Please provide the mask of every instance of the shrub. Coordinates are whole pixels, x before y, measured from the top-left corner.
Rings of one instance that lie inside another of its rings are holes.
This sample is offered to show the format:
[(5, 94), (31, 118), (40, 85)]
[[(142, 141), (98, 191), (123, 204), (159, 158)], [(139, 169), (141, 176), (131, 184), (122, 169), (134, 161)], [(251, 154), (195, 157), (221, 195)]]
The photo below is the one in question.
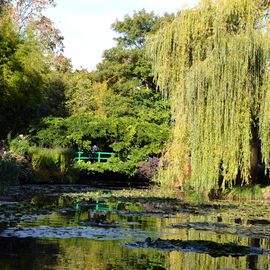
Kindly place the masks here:
[(27, 154), (30, 146), (29, 143), (28, 139), (22, 135), (20, 135), (14, 139), (10, 141), (9, 146), (11, 151), (19, 155), (23, 156)]
[(152, 180), (155, 175), (156, 175), (158, 168), (159, 162), (159, 158), (155, 157), (151, 157), (146, 161), (142, 162), (142, 163), (138, 170), (138, 174), (140, 178), (145, 179)]

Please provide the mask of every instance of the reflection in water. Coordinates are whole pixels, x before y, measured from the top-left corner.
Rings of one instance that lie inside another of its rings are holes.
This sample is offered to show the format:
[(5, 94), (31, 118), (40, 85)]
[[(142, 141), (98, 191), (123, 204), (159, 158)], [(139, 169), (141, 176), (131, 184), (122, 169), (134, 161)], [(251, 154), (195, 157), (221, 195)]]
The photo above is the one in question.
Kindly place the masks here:
[(47, 239), (41, 240), (36, 240), (32, 238), (25, 239), (5, 238), (0, 238), (0, 269), (5, 270), (36, 269), (34, 270), (47, 269), (63, 269), (78, 270), (93, 269), (97, 270), (110, 269), (166, 269), (165, 265), (165, 254), (161, 252), (137, 249), (127, 249), (113, 241), (93, 241), (85, 239), (63, 239), (51, 240)]
[(12, 238), (0, 238), (0, 270), (10, 270), (39, 269), (53, 269), (54, 266), (57, 265), (57, 254), (59, 254), (59, 246), (57, 242), (53, 240), (49, 241), (45, 240), (37, 240), (33, 238), (24, 239)]
[(66, 241), (60, 241), (60, 245), (62, 252), (58, 259), (58, 263), (59, 267), (55, 269), (97, 269), (95, 270), (107, 269), (167, 269), (164, 267), (165, 261), (165, 255), (161, 252), (138, 249), (127, 249), (113, 241), (109, 241), (105, 243), (101, 241), (91, 241), (75, 239), (70, 239)]
[[(238, 218), (239, 210), (236, 206), (230, 207), (224, 212), (217, 215), (218, 209), (198, 209), (189, 210), (175, 207), (176, 211), (166, 211), (160, 206), (161, 202), (149, 201), (141, 203), (117, 200), (105, 202), (92, 199), (88, 200), (74, 201), (69, 198), (65, 200), (51, 195), (47, 201), (46, 196), (32, 198), (31, 205), (39, 208), (34, 211), (29, 205), (19, 209), (11, 208), (5, 209), (5, 216), (11, 211), (23, 213), (17, 223), (13, 222), (10, 226), (0, 233), (0, 270), (60, 269), (77, 270), (100, 270), (113, 269), (117, 270), (140, 269), (201, 270), (232, 269), (270, 269), (270, 255), (223, 256), (215, 257), (205, 253), (196, 253), (194, 244), (190, 250), (167, 251), (160, 246), (150, 249), (146, 246), (130, 248), (127, 243), (137, 241), (145, 241), (149, 236), (154, 240), (161, 237), (160, 243), (167, 243), (162, 240), (180, 240), (191, 244), (200, 241), (207, 243), (217, 243), (225, 246), (229, 243), (233, 243), (238, 246), (255, 247), (270, 250), (269, 238), (270, 225), (265, 222), (253, 221), (243, 217)], [(255, 237), (247, 237), (247, 230)], [(235, 228), (241, 228), (241, 234), (236, 232)], [(266, 235), (261, 234), (263, 229)]]

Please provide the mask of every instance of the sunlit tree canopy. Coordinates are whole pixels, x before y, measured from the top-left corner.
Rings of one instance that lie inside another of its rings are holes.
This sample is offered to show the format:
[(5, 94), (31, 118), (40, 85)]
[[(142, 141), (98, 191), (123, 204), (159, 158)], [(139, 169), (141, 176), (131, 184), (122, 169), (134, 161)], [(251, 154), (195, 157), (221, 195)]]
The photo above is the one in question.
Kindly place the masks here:
[(161, 180), (182, 184), (188, 178), (191, 185), (197, 188), (206, 189), (221, 186), (231, 186), (237, 182), (244, 183), (249, 183), (258, 176), (257, 172), (261, 169), (266, 176), (270, 165), (270, 84), (269, 61), (269, 1), (255, 0), (206, 0), (201, 2), (195, 8), (182, 11), (173, 22), (161, 30), (150, 39), (148, 45), (148, 52), (153, 62), (153, 68), (157, 84), (163, 92), (171, 101), (174, 124), (173, 136), (164, 158), (166, 164), (161, 171)]

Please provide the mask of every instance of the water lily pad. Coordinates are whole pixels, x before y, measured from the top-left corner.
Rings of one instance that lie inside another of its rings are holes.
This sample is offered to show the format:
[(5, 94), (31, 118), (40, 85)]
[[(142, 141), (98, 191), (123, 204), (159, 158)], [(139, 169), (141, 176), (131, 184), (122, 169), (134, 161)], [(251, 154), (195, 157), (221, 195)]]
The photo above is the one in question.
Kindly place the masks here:
[(143, 239), (149, 235), (153, 235), (153, 233), (137, 229), (113, 228), (74, 227), (58, 227), (42, 226), (37, 227), (29, 228), (8, 228), (0, 233), (0, 237), (10, 237), (25, 238), (29, 237), (34, 238), (84, 238), (98, 240), (112, 240)]
[(261, 239), (270, 239), (270, 226), (262, 225), (247, 226), (236, 224), (229, 224), (214, 222), (185, 222), (187, 223), (173, 224), (167, 227), (169, 228), (188, 229), (192, 229), (202, 231), (209, 231), (214, 232), (220, 234), (227, 234), (236, 235), (241, 237), (245, 237)]

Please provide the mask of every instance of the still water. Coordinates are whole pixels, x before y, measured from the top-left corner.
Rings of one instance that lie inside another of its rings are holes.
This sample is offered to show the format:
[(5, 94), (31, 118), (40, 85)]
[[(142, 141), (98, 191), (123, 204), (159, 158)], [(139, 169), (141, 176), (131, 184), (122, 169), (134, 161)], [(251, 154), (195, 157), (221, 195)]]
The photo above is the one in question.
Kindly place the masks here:
[(165, 199), (152, 196), (141, 198), (132, 197), (114, 196), (112, 191), (89, 191), (85, 197), (81, 192), (79, 196), (72, 191), (47, 190), (45, 195), (41, 191), (29, 193), (23, 197), (18, 196), (18, 201), (0, 202), (0, 270), (61, 269), (79, 270), (128, 269), (161, 269), (182, 270), (203, 269), (207, 270), (222, 269), (270, 269), (270, 215), (268, 202), (224, 202), (188, 203), (178, 199), (169, 198)]

